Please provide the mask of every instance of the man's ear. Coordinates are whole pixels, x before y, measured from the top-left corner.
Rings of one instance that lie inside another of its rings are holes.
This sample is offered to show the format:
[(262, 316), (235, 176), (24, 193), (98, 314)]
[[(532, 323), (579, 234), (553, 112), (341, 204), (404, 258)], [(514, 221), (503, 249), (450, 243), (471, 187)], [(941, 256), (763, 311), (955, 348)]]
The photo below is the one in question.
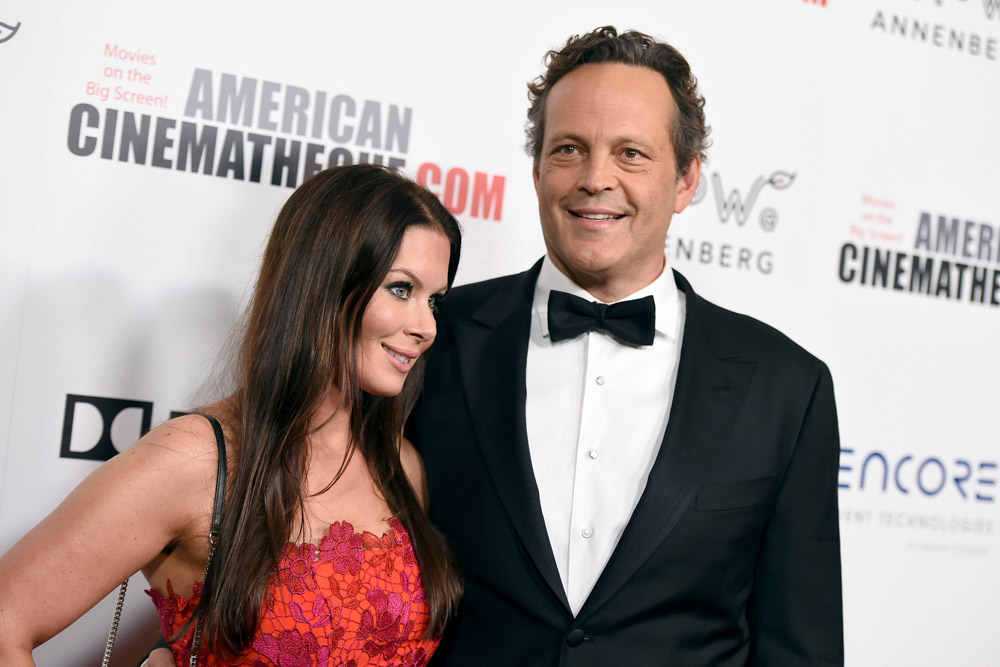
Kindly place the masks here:
[(700, 181), (702, 161), (700, 156), (696, 156), (691, 162), (685, 175), (681, 176), (676, 183), (675, 202), (674, 214), (679, 214), (686, 208), (693, 198), (697, 190)]
[(532, 176), (537, 196), (538, 185), (540, 173), (539, 172), (539, 165), (537, 160), (533, 160), (532, 171)]

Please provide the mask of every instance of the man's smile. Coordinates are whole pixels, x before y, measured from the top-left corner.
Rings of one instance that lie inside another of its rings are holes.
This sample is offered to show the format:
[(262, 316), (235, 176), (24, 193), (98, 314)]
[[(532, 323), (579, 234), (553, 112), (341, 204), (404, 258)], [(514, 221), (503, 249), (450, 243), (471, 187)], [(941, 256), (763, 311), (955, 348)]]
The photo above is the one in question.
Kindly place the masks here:
[(610, 220), (617, 220), (625, 217), (624, 214), (596, 213), (586, 213), (572, 210), (568, 211), (573, 215), (580, 218), (597, 221)]

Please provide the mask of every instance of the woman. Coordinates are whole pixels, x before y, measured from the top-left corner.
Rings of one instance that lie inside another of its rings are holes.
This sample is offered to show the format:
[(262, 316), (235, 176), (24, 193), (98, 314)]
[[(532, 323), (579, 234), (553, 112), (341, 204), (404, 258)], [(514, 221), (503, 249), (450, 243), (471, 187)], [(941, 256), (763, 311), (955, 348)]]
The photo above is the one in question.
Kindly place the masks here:
[(426, 518), (426, 487), (420, 457), (400, 433), (421, 386), (422, 355), (435, 339), (435, 304), (452, 284), (461, 250), (458, 223), (431, 193), (391, 171), (372, 165), (330, 168), (313, 176), (293, 193), (279, 215), (266, 249), (238, 357), (235, 393), (201, 410), (222, 423), (230, 469), (221, 530), (204, 591), (200, 583), (205, 573), (218, 458), (213, 428), (204, 416), (192, 414), (166, 422), (93, 473), (56, 510), (0, 559), (0, 665), (32, 664), (30, 651), (74, 621), (134, 571), (143, 570), (178, 664), (186, 664), (198, 615), (206, 664), (293, 664), (422, 665), (429, 658), (460, 595), (460, 583), (445, 544)]

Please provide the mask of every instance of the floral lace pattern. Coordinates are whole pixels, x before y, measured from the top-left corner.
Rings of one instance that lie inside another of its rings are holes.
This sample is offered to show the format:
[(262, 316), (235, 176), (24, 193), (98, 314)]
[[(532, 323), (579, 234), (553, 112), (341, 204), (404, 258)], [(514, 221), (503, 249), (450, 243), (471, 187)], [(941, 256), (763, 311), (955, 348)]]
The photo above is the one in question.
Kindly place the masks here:
[[(252, 644), (234, 663), (203, 655), (198, 664), (210, 665), (221, 664), (286, 667), (364, 667), (368, 666), (425, 667), (439, 641), (422, 639), (430, 617), (415, 555), (408, 533), (396, 518), (390, 519), (390, 531), (380, 537), (368, 532), (357, 533), (349, 522), (334, 522), (319, 544), (287, 544), (263, 604), (259, 631)], [(203, 584), (196, 581), (191, 599), (177, 595), (168, 580), (166, 596), (154, 589), (148, 591), (159, 613), (162, 633), (169, 638), (189, 620), (200, 596)], [(172, 646), (177, 667), (188, 665), (193, 628)]]

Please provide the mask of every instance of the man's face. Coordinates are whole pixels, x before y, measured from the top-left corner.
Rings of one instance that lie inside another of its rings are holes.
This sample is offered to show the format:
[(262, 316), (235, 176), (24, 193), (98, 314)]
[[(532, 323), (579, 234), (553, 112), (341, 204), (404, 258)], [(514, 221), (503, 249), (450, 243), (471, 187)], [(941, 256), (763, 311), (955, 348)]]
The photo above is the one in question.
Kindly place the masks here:
[(670, 89), (662, 75), (652, 69), (616, 64), (584, 64), (563, 77), (550, 90), (546, 108), (545, 128), (540, 159), (533, 172), (544, 239), (550, 258), (560, 270), (597, 297), (608, 302), (622, 298), (652, 282), (663, 271), (665, 239), (672, 215), (681, 212), (694, 196), (700, 173), (700, 159), (692, 164), (687, 175), (678, 180), (671, 136), (676, 110)]

